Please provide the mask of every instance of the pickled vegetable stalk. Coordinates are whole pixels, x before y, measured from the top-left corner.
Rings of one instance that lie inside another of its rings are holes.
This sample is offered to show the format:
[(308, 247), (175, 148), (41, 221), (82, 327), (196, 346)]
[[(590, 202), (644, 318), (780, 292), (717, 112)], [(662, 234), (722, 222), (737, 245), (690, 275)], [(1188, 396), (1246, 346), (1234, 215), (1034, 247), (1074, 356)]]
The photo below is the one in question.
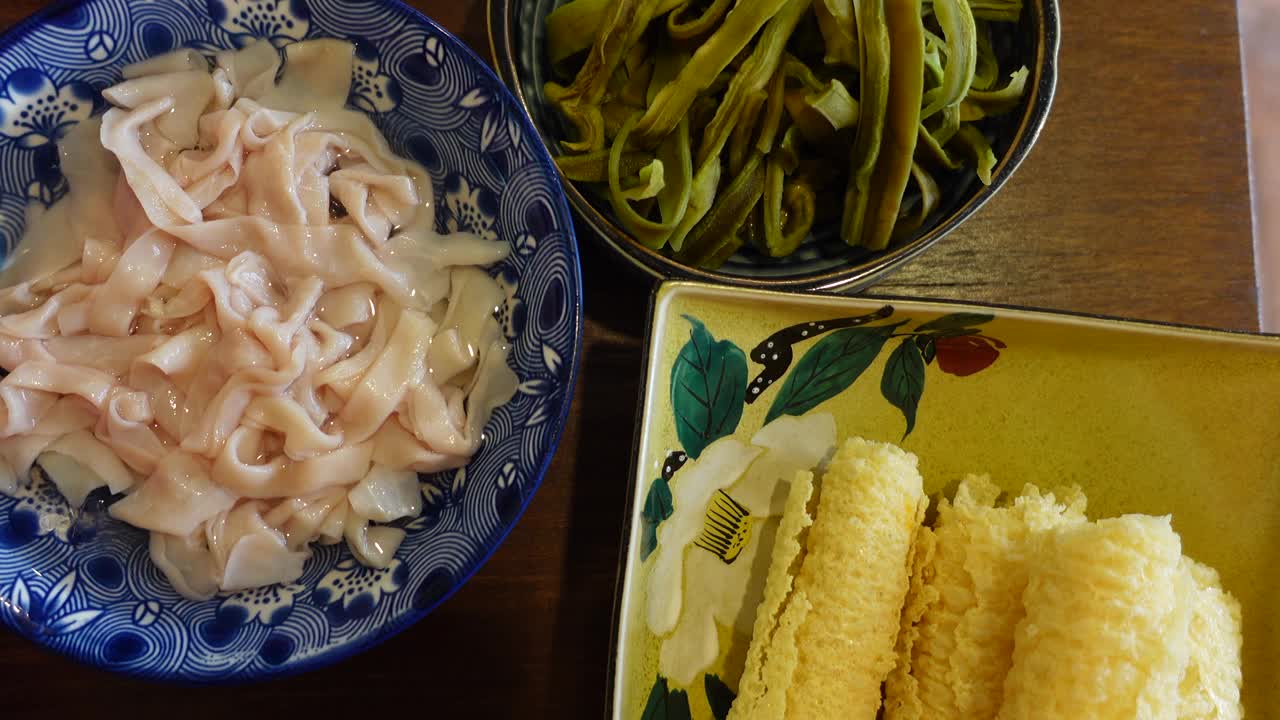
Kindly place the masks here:
[(571, 0), (547, 16), (547, 56), (560, 81), (546, 84), (546, 96), (570, 129), (557, 161), (565, 178), (585, 185), (610, 207), (617, 222), (640, 243), (684, 263), (713, 268), (740, 251), (783, 258), (805, 244), (834, 236), (875, 252), (928, 231), (951, 188), (970, 182), (991, 183), (998, 161), (989, 119), (1015, 110), (1026, 96), (1030, 73), (996, 51), (1010, 44), (994, 41), (1022, 16), (1021, 0)]

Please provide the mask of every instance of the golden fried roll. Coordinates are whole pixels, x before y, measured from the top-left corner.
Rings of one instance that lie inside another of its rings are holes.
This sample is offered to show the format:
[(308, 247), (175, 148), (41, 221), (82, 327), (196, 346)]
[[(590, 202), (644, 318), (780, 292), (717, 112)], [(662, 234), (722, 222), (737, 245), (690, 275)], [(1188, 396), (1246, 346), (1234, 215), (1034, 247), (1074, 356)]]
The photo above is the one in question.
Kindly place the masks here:
[(730, 710), (729, 720), (744, 720), (769, 717), (782, 718), (785, 707), (785, 696), (796, 664), (795, 633), (808, 610), (806, 601), (792, 593), (795, 570), (802, 556), (803, 532), (813, 523), (807, 507), (813, 492), (813, 474), (807, 471), (799, 471), (790, 486), (776, 537), (765, 585), (764, 597), (757, 610), (745, 667), (736, 698)]
[(874, 718), (881, 704), (881, 686), (895, 662), (894, 649), (910, 578), (910, 558), (928, 503), (915, 456), (891, 445), (852, 437), (837, 451), (822, 481), (818, 508), (796, 585), (811, 606), (797, 636), (799, 660), (787, 696), (788, 719)]
[(1179, 687), (1180, 698), (1177, 720), (1237, 720), (1244, 715), (1240, 697), (1242, 680), (1241, 654), (1242, 647), (1241, 611), (1239, 602), (1222, 588), (1217, 572), (1211, 568), (1184, 557), (1183, 564), (1195, 584), (1188, 636), (1190, 646), (1189, 659)]
[(913, 591), (909, 599), (897, 666), (887, 681), (885, 710), (887, 720), (951, 719), (992, 720), (1001, 707), (1004, 680), (1012, 663), (1015, 628), (1023, 616), (1022, 595), (1027, 583), (1028, 559), (1038, 534), (1062, 524), (1085, 522), (1083, 496), (1077, 489), (1064, 492), (1064, 502), (1029, 485), (1010, 506), (996, 506), (1001, 490), (985, 476), (969, 476), (962, 481), (952, 501), (942, 500), (933, 532), (936, 547), (932, 560), (913, 575)]
[(1129, 720), (1178, 717), (1179, 685), (1188, 657), (1188, 627), (1195, 583), (1181, 565), (1181, 543), (1167, 518), (1130, 515), (1091, 523), (1061, 527), (1048, 534), (1042, 550), (1030, 565), (1028, 583), (1023, 598), (1026, 614), (1016, 629), (1012, 668), (1005, 681), (1000, 720), (1075, 720), (1079, 718)]
[(911, 661), (916, 647), (921, 639), (920, 624), (925, 614), (939, 599), (938, 589), (932, 581), (932, 570), (937, 544), (937, 534), (927, 526), (920, 529), (911, 553), (910, 568), (910, 585), (900, 621), (900, 627), (895, 647), (896, 662), (885, 682), (884, 716), (886, 720), (897, 718), (921, 718), (923, 712), (919, 684), (911, 670)]

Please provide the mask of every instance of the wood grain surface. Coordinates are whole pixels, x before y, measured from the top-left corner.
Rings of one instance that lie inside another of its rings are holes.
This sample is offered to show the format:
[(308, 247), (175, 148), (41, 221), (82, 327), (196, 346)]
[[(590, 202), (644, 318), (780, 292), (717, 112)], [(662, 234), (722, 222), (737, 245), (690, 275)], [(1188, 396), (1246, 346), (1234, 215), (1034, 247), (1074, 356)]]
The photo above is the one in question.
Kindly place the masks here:
[[(1247, 330), (1257, 327), (1244, 123), (1235, 3), (1169, 0), (1156, 12), (1146, 3), (1068, 0), (1063, 8), (1063, 42), (1058, 96), (1043, 136), (1018, 174), (990, 204), (958, 231), (875, 289), (874, 293), (1010, 303)], [(0, 632), (0, 697), (7, 717), (24, 717), (38, 710), (85, 717), (230, 717), (264, 715), (313, 718), (420, 716), (430, 718), (601, 717), (605, 712), (615, 586), (642, 356), (642, 334), (650, 286), (583, 237), (587, 338), (571, 420), (552, 467), (528, 512), (493, 558), (448, 603), (404, 633), (354, 658), (298, 677), (231, 688), (180, 688), (137, 681), (74, 664), (6, 632)], [(417, 0), (414, 4), (488, 55), (484, 0)], [(0, 26), (7, 27), (46, 4), (37, 0), (0, 2)]]

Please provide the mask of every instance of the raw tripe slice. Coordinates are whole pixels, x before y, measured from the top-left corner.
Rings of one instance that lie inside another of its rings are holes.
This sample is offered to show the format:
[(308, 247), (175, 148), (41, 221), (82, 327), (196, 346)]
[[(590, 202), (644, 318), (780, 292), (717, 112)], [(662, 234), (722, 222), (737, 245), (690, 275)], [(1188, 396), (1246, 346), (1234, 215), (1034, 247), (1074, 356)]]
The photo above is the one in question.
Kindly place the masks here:
[(798, 623), (802, 622), (809, 606), (803, 597), (792, 593), (795, 571), (802, 556), (802, 534), (813, 523), (807, 507), (813, 493), (813, 473), (799, 470), (790, 485), (770, 561), (763, 599), (758, 607), (744, 671), (739, 684), (738, 694), (728, 717), (733, 720), (773, 716), (782, 717), (785, 711), (785, 696), (796, 664), (795, 631)]
[(1040, 553), (1032, 562), (1023, 599), (1027, 616), (1017, 625), (1012, 668), (1006, 679), (1004, 703), (998, 716), (1000, 720), (1110, 719), (1135, 720), (1176, 717), (1179, 700), (1179, 684), (1189, 655), (1188, 630), (1194, 582), (1181, 564), (1181, 543), (1168, 518), (1130, 515), (1090, 523), (1065, 526), (1048, 533)]
[(1217, 572), (1211, 568), (1184, 557), (1183, 564), (1195, 584), (1188, 635), (1190, 647), (1189, 659), (1179, 687), (1180, 699), (1177, 718), (1181, 720), (1237, 720), (1244, 715), (1240, 697), (1242, 680), (1241, 654), (1242, 650), (1241, 610), (1239, 602), (1222, 588)]
[(797, 633), (798, 663), (786, 698), (787, 718), (874, 718), (881, 704), (881, 685), (894, 664), (894, 651), (901, 613), (910, 582), (909, 559), (928, 504), (915, 456), (889, 444), (851, 438), (838, 450), (821, 482), (818, 508), (796, 584), (796, 593), (803, 593), (811, 607)]
[(958, 487), (953, 501), (941, 500), (934, 530), (923, 530), (926, 537), (931, 533), (937, 547), (931, 561), (913, 574), (913, 587), (919, 585), (908, 600), (908, 617), (904, 617), (904, 635), (900, 640), (899, 660), (886, 685), (886, 716), (889, 720), (929, 718), (942, 719), (991, 720), (1000, 709), (1004, 681), (1012, 662), (1015, 628), (1024, 615), (1022, 596), (1027, 583), (1028, 559), (1039, 534), (1058, 525), (1085, 522), (1083, 496), (1076, 488), (1061, 492), (1062, 500), (1029, 484), (1010, 505), (996, 506), (1001, 490), (986, 476), (967, 476)]

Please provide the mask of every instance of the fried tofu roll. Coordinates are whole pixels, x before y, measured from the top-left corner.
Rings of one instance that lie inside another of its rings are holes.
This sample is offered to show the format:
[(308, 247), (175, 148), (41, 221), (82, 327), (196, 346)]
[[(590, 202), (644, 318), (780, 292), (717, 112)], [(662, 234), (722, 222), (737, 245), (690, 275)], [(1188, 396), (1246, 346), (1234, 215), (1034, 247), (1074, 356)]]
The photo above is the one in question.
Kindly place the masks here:
[(817, 508), (791, 592), (780, 607), (767, 601), (761, 604), (744, 678), (730, 716), (736, 720), (826, 720), (830, 718), (874, 718), (881, 705), (881, 685), (893, 665), (901, 613), (909, 585), (913, 550), (928, 501), (914, 456), (890, 445), (853, 438), (838, 450), (822, 479)]
[(914, 574), (897, 666), (886, 681), (886, 720), (992, 720), (1001, 707), (1004, 681), (1012, 663), (1015, 628), (1023, 616), (1022, 595), (1027, 583), (1028, 559), (1039, 533), (1060, 525), (1085, 522), (1083, 496), (1077, 489), (1064, 492), (1062, 501), (1029, 485), (1008, 507), (995, 505), (1002, 491), (985, 476), (970, 476), (961, 482), (953, 501), (942, 500), (932, 535), (936, 547), (932, 559)]
[(796, 571), (803, 552), (804, 531), (813, 524), (808, 508), (813, 492), (813, 474), (802, 470), (791, 483), (776, 538), (765, 586), (764, 597), (757, 611), (743, 675), (739, 685), (738, 695), (730, 710), (729, 720), (751, 720), (755, 718), (782, 718), (785, 711), (786, 693), (797, 662), (796, 631), (807, 615), (808, 604), (802, 593), (792, 593)]
[(1180, 683), (1189, 653), (1187, 634), (1194, 583), (1181, 564), (1181, 544), (1167, 517), (1129, 516), (1060, 528), (1052, 532), (1030, 567), (1028, 584), (1023, 597), (1026, 615), (1016, 628), (1012, 668), (1006, 679), (999, 720), (1075, 720), (1079, 718), (1129, 720), (1177, 717)]
[(795, 586), (812, 606), (797, 636), (799, 663), (787, 695), (787, 718), (872, 718), (881, 706), (881, 685), (892, 668), (900, 615), (909, 586), (909, 558), (928, 504), (915, 456), (893, 446), (852, 437), (837, 451), (822, 482), (818, 511), (808, 537), (807, 552)]
[(1241, 661), (1242, 643), (1241, 610), (1239, 602), (1222, 588), (1217, 571), (1184, 557), (1183, 562), (1195, 585), (1188, 637), (1190, 645), (1189, 659), (1181, 681), (1178, 720), (1237, 720), (1244, 715), (1241, 703), (1242, 668)]

